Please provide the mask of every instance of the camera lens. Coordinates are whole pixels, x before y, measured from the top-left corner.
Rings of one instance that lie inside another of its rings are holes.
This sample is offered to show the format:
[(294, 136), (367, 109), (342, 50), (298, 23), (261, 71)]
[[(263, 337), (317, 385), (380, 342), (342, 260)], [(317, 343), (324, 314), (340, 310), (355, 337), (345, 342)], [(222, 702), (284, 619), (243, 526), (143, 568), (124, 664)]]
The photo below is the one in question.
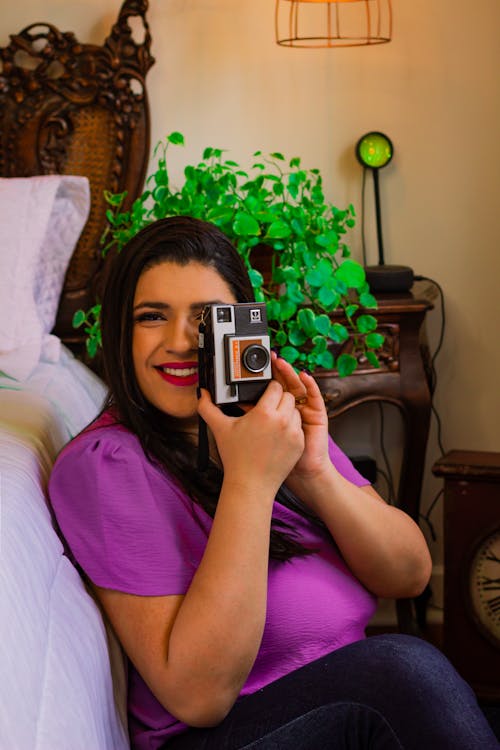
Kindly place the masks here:
[(242, 360), (244, 365), (248, 371), (255, 373), (262, 372), (267, 366), (270, 360), (268, 351), (264, 346), (257, 344), (251, 344), (243, 351)]

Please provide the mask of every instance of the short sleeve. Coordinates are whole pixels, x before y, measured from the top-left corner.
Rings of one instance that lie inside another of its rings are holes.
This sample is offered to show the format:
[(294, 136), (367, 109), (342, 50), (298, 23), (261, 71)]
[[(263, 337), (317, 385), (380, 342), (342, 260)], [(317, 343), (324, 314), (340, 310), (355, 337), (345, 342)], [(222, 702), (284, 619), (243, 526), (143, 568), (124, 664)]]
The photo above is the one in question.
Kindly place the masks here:
[(75, 561), (95, 585), (139, 595), (185, 594), (198, 566), (206, 544), (207, 532), (196, 519), (190, 499), (162, 472), (147, 460), (136, 438), (128, 432), (106, 434), (107, 430), (99, 430), (81, 436), (68, 445), (56, 461), (49, 483), (49, 496), (59, 527)]
[(351, 461), (345, 453), (336, 445), (331, 436), (329, 436), (329, 444), (328, 446), (330, 459), (335, 467), (342, 476), (347, 479), (355, 485), (360, 487), (370, 485), (370, 482), (359, 473), (354, 467)]

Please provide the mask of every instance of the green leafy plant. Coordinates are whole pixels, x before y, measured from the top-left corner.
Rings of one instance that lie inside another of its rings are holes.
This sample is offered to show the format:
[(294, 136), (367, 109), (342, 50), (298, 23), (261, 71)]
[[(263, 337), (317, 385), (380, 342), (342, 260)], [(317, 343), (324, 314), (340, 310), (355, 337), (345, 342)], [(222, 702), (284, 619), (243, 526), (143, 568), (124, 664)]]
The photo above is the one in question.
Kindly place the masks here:
[[(376, 331), (377, 319), (365, 309), (376, 308), (377, 304), (367, 284), (363, 267), (351, 258), (344, 236), (355, 224), (354, 206), (341, 210), (325, 200), (320, 170), (304, 169), (298, 156), (288, 160), (279, 152), (264, 155), (259, 150), (253, 154), (253, 165), (246, 171), (222, 149), (206, 148), (199, 164), (185, 166), (183, 184), (179, 189), (172, 185), (167, 162), (169, 147), (185, 145), (182, 133), (174, 132), (156, 146), (157, 167), (147, 180), (145, 190), (128, 211), (121, 210), (125, 194), (104, 194), (109, 205), (107, 213), (108, 226), (103, 236), (104, 253), (114, 246), (118, 250), (143, 227), (155, 220), (172, 215), (187, 215), (214, 223), (228, 236), (246, 263), (257, 301), (266, 302), (269, 326), (273, 345), (279, 347), (281, 356), (296, 366), (306, 366), (312, 371), (319, 367), (329, 369), (336, 367), (341, 377), (350, 374), (357, 368), (357, 357), (342, 351), (342, 346), (350, 337), (354, 338), (353, 350), (364, 355), (373, 366), (379, 366), (376, 350), (383, 344), (383, 336)], [(79, 311), (75, 314), (74, 326), (85, 325), (89, 355), (94, 356), (100, 344), (99, 304), (86, 313)], [(270, 269), (267, 280), (257, 266), (263, 250), (268, 256)], [(332, 320), (331, 312), (342, 309), (347, 324)]]

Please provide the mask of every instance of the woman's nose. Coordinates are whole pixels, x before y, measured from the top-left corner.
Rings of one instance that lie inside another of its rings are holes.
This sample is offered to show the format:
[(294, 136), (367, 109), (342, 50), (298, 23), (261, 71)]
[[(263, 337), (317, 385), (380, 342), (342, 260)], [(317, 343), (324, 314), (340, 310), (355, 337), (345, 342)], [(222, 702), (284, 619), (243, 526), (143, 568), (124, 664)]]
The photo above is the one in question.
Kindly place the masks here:
[(166, 338), (165, 349), (180, 353), (196, 349), (198, 345), (198, 327), (194, 325), (191, 321), (183, 318), (179, 318), (172, 321), (169, 333)]

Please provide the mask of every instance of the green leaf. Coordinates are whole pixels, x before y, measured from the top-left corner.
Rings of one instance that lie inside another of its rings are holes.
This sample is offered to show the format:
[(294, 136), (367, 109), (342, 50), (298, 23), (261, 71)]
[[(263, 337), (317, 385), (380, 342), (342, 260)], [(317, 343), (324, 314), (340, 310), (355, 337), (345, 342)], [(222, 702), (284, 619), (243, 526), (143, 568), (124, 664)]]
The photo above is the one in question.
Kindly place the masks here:
[(301, 217), (296, 217), (291, 220), (290, 224), (292, 229), (294, 233), (300, 237), (303, 237), (305, 233), (305, 226), (303, 221)]
[(288, 337), (291, 344), (295, 346), (302, 346), (308, 339), (308, 337), (303, 330), (300, 329), (297, 325), (292, 322), (289, 327)]
[(168, 142), (173, 144), (174, 145), (184, 145), (185, 141), (184, 137), (180, 132), (176, 131), (175, 131), (166, 137)]
[(330, 329), (329, 335), (333, 342), (341, 344), (346, 341), (349, 337), (349, 333), (347, 328), (343, 324), (337, 323), (333, 323)]
[(365, 334), (375, 330), (377, 326), (377, 321), (375, 317), (367, 314), (357, 316), (359, 317), (356, 320), (356, 325), (357, 329), (360, 333)]
[(237, 236), (245, 237), (246, 236), (255, 236), (260, 234), (260, 228), (258, 222), (253, 217), (246, 213), (242, 212), (237, 212), (232, 226), (233, 230)]
[(279, 320), (280, 305), (278, 301), (274, 298), (271, 299), (266, 302), (266, 309), (268, 320)]
[(383, 345), (385, 338), (384, 334), (376, 333), (370, 333), (366, 335), (365, 341), (367, 346), (373, 349), (378, 349)]
[(299, 278), (300, 274), (298, 270), (292, 266), (281, 266), (282, 276), (283, 281), (287, 283), (293, 283)]
[(280, 307), (279, 320), (284, 321), (292, 318), (295, 314), (298, 306), (286, 297), (282, 296), (279, 300)]
[(266, 234), (265, 239), (283, 239), (289, 237), (291, 234), (291, 230), (289, 224), (282, 220), (275, 220), (269, 227)]
[(292, 346), (284, 346), (280, 351), (280, 356), (291, 364), (293, 364), (299, 357), (300, 352), (296, 348)]
[(315, 266), (307, 271), (305, 278), (308, 284), (319, 287), (327, 284), (333, 274), (333, 268), (330, 260), (326, 258), (321, 258)]
[(314, 324), (316, 330), (324, 336), (329, 335), (331, 325), (330, 318), (325, 314), (321, 314), (315, 317)]
[(219, 226), (221, 226), (231, 221), (234, 215), (234, 211), (231, 207), (219, 206), (215, 206), (214, 208), (207, 211), (207, 220)]
[(318, 235), (315, 239), (316, 244), (322, 247), (327, 248), (336, 248), (338, 245), (338, 234), (333, 230), (329, 230), (328, 232), (322, 233)]
[(369, 362), (372, 366), (376, 368), (380, 368), (380, 362), (375, 352), (369, 350), (366, 352), (366, 356)]
[(351, 355), (346, 353), (341, 353), (337, 359), (337, 369), (340, 377), (344, 377), (350, 375), (354, 372), (357, 367), (357, 361), (355, 357)]
[(334, 359), (333, 355), (329, 350), (325, 350), (325, 351), (319, 354), (315, 358), (317, 365), (326, 369), (332, 369), (334, 364)]
[(91, 358), (94, 358), (97, 352), (98, 344), (97, 339), (93, 337), (86, 339), (86, 348), (88, 353)]
[(349, 304), (351, 305), (347, 305), (345, 309), (345, 313), (348, 318), (351, 318), (359, 308), (360, 307), (356, 304)]
[(338, 305), (340, 298), (338, 293), (324, 286), (319, 289), (317, 297), (318, 297), (318, 300), (325, 309), (329, 311), (333, 310)]
[(153, 198), (156, 202), (160, 203), (168, 196), (169, 192), (167, 187), (163, 185), (159, 185), (154, 189), (152, 194)]
[(72, 324), (74, 328), (78, 328), (84, 323), (86, 319), (86, 315), (84, 311), (80, 309), (75, 312), (73, 316), (72, 323)]
[(115, 207), (120, 207), (127, 194), (127, 191), (118, 194), (114, 194), (109, 191), (105, 190), (104, 195), (106, 202)]
[(264, 280), (262, 274), (258, 270), (251, 268), (248, 272), (249, 277), (253, 288), (257, 288), (262, 286)]
[(359, 300), (362, 307), (366, 308), (377, 309), (378, 305), (376, 298), (372, 294), (368, 292), (363, 292), (365, 293), (360, 294)]
[(285, 157), (279, 152), (274, 152), (269, 155), (272, 157), (272, 158), (283, 161), (285, 160)]
[(314, 346), (314, 353), (320, 354), (325, 351), (326, 351), (328, 342), (326, 336), (318, 335), (311, 340)]
[(324, 281), (323, 275), (321, 273), (317, 268), (312, 268), (307, 271), (305, 276), (305, 280), (310, 286), (315, 287), (321, 287)]
[(302, 292), (298, 283), (294, 282), (290, 283), (287, 283), (286, 289), (286, 293), (289, 299), (298, 305), (302, 304), (305, 298)]
[(287, 339), (287, 335), (286, 335), (285, 331), (281, 330), (276, 333), (275, 339), (276, 343), (278, 346), (282, 346), (286, 343)]
[(305, 332), (311, 338), (316, 332), (315, 322), (316, 316), (314, 312), (311, 308), (303, 308), (298, 311), (297, 317), (297, 321), (299, 325)]
[(331, 288), (335, 290), (339, 295), (346, 295), (347, 293), (347, 289), (348, 289), (345, 283), (334, 275), (334, 276), (331, 283)]
[(352, 260), (345, 260), (335, 272), (336, 277), (341, 280), (350, 288), (359, 289), (365, 282), (365, 272), (363, 266)]

